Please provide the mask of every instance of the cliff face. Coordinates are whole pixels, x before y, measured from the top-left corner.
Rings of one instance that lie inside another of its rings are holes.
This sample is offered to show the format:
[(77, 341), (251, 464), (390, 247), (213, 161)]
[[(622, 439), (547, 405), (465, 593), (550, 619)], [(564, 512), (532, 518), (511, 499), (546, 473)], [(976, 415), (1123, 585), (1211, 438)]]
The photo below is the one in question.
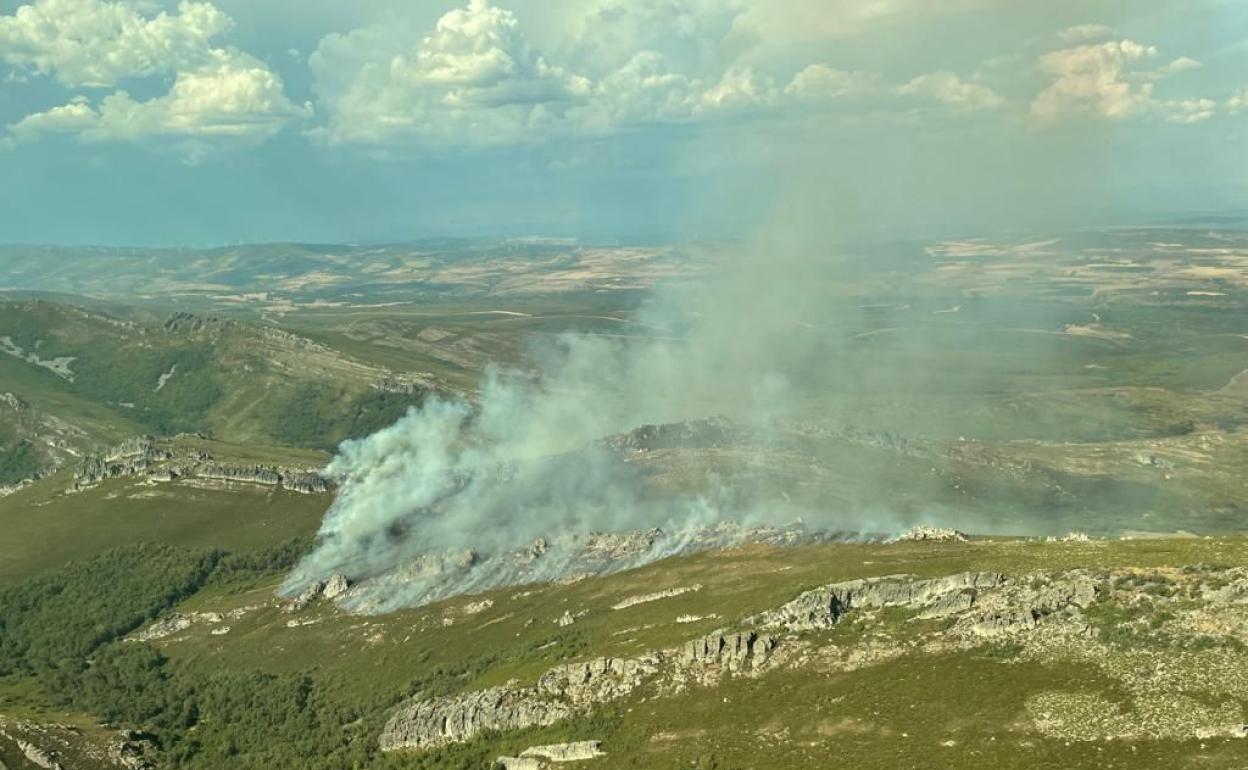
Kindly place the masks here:
[(330, 491), (330, 486), (317, 471), (305, 468), (289, 468), (274, 466), (235, 464), (216, 460), (211, 453), (204, 450), (180, 450), (168, 442), (159, 442), (150, 436), (138, 436), (126, 440), (102, 454), (83, 457), (76, 469), (72, 489), (80, 490), (112, 478), (142, 476), (152, 482), (173, 482), (181, 479), (194, 478), (230, 484), (237, 483), (273, 486), (305, 494), (318, 494)]
[(1097, 582), (1088, 574), (1079, 571), (1059, 575), (1042, 587), (992, 572), (968, 572), (935, 579), (920, 579), (903, 575), (838, 582), (802, 594), (790, 602), (746, 620), (742, 629), (718, 631), (689, 641), (680, 646), (630, 658), (603, 657), (549, 669), (531, 686), (511, 684), (463, 694), (429, 699), (418, 696), (394, 712), (380, 738), (382, 749), (429, 748), (466, 741), (485, 731), (546, 726), (626, 696), (644, 685), (654, 685), (660, 693), (677, 691), (691, 685), (708, 685), (725, 676), (758, 676), (776, 666), (795, 665), (809, 649), (801, 635), (834, 627), (849, 613), (894, 608), (908, 611), (918, 618), (947, 620), (949, 643), (977, 644), (982, 638), (1026, 633), (1046, 624), (1072, 623), (1080, 626), (1079, 611), (1097, 600)]

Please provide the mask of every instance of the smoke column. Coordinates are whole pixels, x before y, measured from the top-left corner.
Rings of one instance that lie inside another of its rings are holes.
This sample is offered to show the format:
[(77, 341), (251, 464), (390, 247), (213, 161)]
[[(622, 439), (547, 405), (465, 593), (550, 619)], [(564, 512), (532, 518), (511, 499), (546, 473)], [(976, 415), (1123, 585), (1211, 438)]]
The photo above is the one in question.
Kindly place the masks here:
[[(816, 318), (826, 301), (825, 252), (775, 241), (718, 255), (705, 283), (658, 289), (635, 320), (646, 333), (628, 338), (568, 334), (535, 355), (536, 372), (492, 371), (487, 375), (476, 404), (453, 400), (431, 400), (393, 425), (365, 439), (345, 442), (326, 471), (341, 489), (321, 528), (318, 546), (287, 579), (287, 592), (337, 571), (357, 581), (413, 569), (412, 559), (421, 554), (487, 554), (521, 548), (539, 538), (554, 542), (572, 533), (631, 531), (655, 526), (673, 534), (711, 525), (725, 517), (757, 524), (791, 522), (797, 513), (780, 499), (744, 505), (731, 487), (694, 496), (657, 495), (638, 480), (636, 471), (599, 443), (601, 438), (637, 427), (720, 415), (759, 429), (789, 414), (794, 384), (824, 380), (836, 374), (836, 355)], [(480, 569), (476, 578), (456, 590), (509, 581), (507, 575)], [(557, 574), (559, 558), (545, 558), (546, 570)], [(652, 555), (679, 547), (677, 537)]]

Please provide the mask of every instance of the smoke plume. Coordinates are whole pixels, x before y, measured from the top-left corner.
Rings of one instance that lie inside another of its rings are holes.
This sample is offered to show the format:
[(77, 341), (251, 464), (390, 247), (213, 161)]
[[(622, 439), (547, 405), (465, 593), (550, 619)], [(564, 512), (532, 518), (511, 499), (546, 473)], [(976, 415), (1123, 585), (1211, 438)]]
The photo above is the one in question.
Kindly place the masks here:
[[(773, 240), (718, 254), (700, 283), (658, 288), (633, 319), (634, 334), (617, 336), (570, 334), (534, 351), (531, 371), (489, 371), (475, 401), (433, 399), (370, 438), (345, 442), (326, 471), (341, 489), (321, 528), (318, 546), (286, 581), (288, 592), (337, 571), (357, 580), (406, 584), (403, 596), (370, 597), (373, 606), (394, 606), (494, 584), (559, 576), (568, 549), (585, 551), (585, 533), (660, 529), (665, 536), (614, 565), (636, 563), (680, 550), (688, 533), (710, 531), (724, 519), (755, 525), (782, 525), (804, 514), (775, 490), (742, 492), (731, 479), (685, 494), (658, 492), (601, 440), (640, 426), (722, 416), (763, 436), (774, 422), (791, 417), (805, 392), (836, 377), (839, 359), (826, 311), (828, 292), (834, 289), (827, 251)], [(536, 541), (542, 550), (541, 568), (518, 569), (510, 554)], [(846, 521), (855, 530), (869, 522)], [(721, 527), (719, 540), (732, 535)]]

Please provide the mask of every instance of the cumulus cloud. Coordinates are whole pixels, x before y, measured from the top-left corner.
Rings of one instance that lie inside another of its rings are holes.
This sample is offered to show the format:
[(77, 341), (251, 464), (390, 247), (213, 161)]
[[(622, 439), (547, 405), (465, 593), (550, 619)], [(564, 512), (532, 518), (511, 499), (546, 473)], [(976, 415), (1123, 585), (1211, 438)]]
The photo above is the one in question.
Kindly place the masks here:
[(285, 95), (281, 78), (261, 61), (234, 48), (212, 46), (211, 39), (231, 28), (232, 20), (210, 3), (184, 0), (175, 15), (162, 11), (148, 19), (134, 3), (94, 0), (41, 0), (21, 7), (12, 16), (0, 16), (0, 58), (9, 64), (53, 78), (66, 86), (86, 88), (112, 87), (126, 80), (173, 75), (173, 83), (167, 94), (144, 100), (137, 100), (122, 88), (94, 102), (82, 94), (64, 104), (26, 116), (9, 126), (9, 142), (35, 139), (48, 134), (73, 135), (87, 142), (136, 140), (145, 137), (177, 137), (219, 141), (270, 137), (291, 120), (309, 115), (311, 108), (296, 106)]
[(1114, 33), (1113, 29), (1104, 24), (1094, 23), (1087, 23), (1069, 27), (1060, 31), (1057, 36), (1060, 41), (1068, 44), (1087, 43), (1112, 37)]
[(980, 83), (965, 80), (950, 72), (942, 71), (918, 76), (899, 88), (897, 92), (901, 95), (933, 100), (958, 110), (971, 111), (995, 109), (1003, 103), (1002, 97), (990, 88)]
[(1196, 99), (1168, 100), (1157, 103), (1165, 116), (1165, 120), (1172, 123), (1185, 124), (1192, 124), (1204, 122), (1216, 116), (1218, 104), (1215, 100), (1206, 98), (1194, 98)]
[(1236, 115), (1248, 110), (1248, 89), (1241, 89), (1230, 96), (1226, 101), (1225, 108), (1229, 114)]
[(742, 25), (757, 30), (765, 39), (791, 41), (820, 41), (853, 36), (898, 19), (913, 19), (963, 11), (1002, 2), (998, 0), (750, 0), (742, 10)]
[(219, 62), (192, 71), (179, 73), (170, 91), (166, 95), (143, 101), (134, 100), (127, 91), (118, 91), (102, 99), (98, 107), (92, 107), (85, 97), (77, 97), (70, 103), (28, 116), (11, 126), (12, 135), (19, 140), (50, 133), (78, 135), (85, 141), (130, 140), (150, 136), (173, 136), (205, 138), (263, 138), (276, 133), (287, 120), (307, 114), (308, 108), (296, 106), (285, 97), (280, 79), (259, 62), (244, 55), (225, 55)]
[(209, 40), (231, 28), (231, 20), (211, 3), (183, 1), (174, 15), (163, 11), (151, 18), (144, 18), (132, 4), (97, 0), (37, 0), (32, 4), (19, 7), (13, 15), (0, 16), (0, 60), (10, 65), (48, 75), (69, 86), (108, 87), (127, 77), (169, 73), (206, 62), (210, 51)]
[(819, 101), (863, 97), (877, 94), (884, 90), (882, 75), (873, 72), (840, 70), (821, 63), (808, 66), (796, 74), (785, 89), (785, 95), (799, 99)]
[(1165, 76), (1182, 72), (1200, 69), (1204, 64), (1194, 59), (1184, 56), (1182, 56), (1168, 63), (1157, 72), (1159, 76)]
[(473, 0), (441, 17), (432, 33), (379, 24), (325, 37), (309, 60), (324, 122), (311, 133), (327, 143), (446, 142), (457, 144), (497, 144), (547, 140), (554, 136), (602, 133), (657, 123), (681, 123), (747, 115), (778, 115), (868, 96), (924, 97), (961, 112), (998, 105), (1001, 98), (985, 86), (943, 72), (918, 80), (900, 91), (885, 84), (879, 73), (840, 70), (822, 62), (798, 68), (750, 55), (752, 35), (744, 30), (744, 4), (719, 0), (641, 0), (635, 3), (594, 6), (572, 30), (573, 39), (558, 48), (558, 59), (541, 51), (524, 35), (515, 13), (482, 0)]
[(1216, 116), (1218, 104), (1206, 98), (1163, 99), (1156, 95), (1156, 82), (1172, 75), (1200, 68), (1201, 62), (1187, 57), (1179, 57), (1159, 66), (1152, 66), (1160, 56), (1158, 48), (1128, 39), (1073, 47), (1050, 52), (1041, 57), (1040, 66), (1054, 81), (1031, 102), (1031, 112), (1034, 117), (1049, 123), (1076, 116), (1094, 116), (1114, 121), (1151, 113), (1173, 123), (1190, 124), (1202, 122)]
[(317, 85), (318, 94), (330, 119), (319, 135), (332, 142), (376, 141), (407, 133), (444, 138), (472, 135), (488, 141), (516, 141), (542, 128), (588, 94), (590, 87), (588, 80), (552, 64), (526, 40), (513, 13), (478, 0), (443, 15), (434, 30), (409, 48), (405, 30), (374, 26), (326, 37), (309, 60)]
[(1054, 82), (1036, 97), (1031, 106), (1034, 115), (1047, 120), (1055, 120), (1071, 113), (1092, 112), (1107, 118), (1125, 118), (1144, 109), (1152, 102), (1153, 83), (1134, 81), (1128, 75), (1133, 64), (1155, 58), (1158, 54), (1157, 49), (1131, 40), (1122, 40), (1065, 49), (1048, 53), (1041, 58), (1041, 69), (1055, 77)]

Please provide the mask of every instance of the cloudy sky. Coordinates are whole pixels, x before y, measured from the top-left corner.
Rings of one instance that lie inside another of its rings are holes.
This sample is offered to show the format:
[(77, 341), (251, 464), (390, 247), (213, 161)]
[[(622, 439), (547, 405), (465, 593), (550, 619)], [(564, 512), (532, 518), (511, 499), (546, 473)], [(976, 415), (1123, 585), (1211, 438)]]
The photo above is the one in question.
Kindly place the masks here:
[(243, 240), (368, 241), (465, 234), (568, 235), (591, 239), (732, 237), (814, 203), (828, 229), (846, 235), (961, 233), (1150, 220), (1248, 210), (1248, 2), (1241, 0), (256, 0), (0, 0), (0, 241), (127, 244), (218, 244)]

